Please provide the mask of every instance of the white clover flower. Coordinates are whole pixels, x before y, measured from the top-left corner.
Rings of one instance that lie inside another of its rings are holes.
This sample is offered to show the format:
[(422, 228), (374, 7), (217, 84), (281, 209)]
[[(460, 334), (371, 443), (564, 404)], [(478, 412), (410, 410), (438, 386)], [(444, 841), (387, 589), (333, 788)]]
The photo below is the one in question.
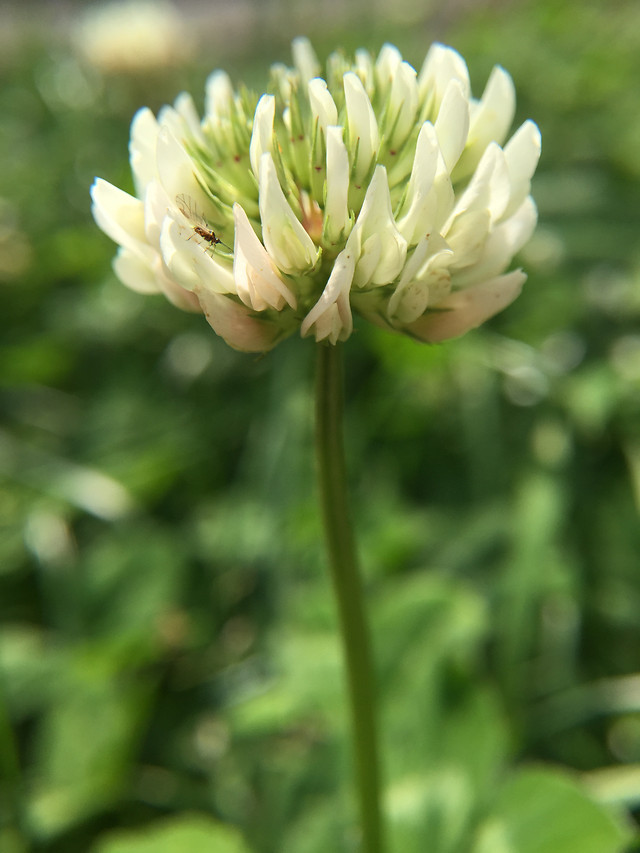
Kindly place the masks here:
[(127, 71), (132, 72), (166, 67), (184, 60), (187, 54), (190, 41), (182, 20), (176, 8), (166, 0), (111, 0), (111, 2), (92, 4), (82, 12), (72, 27), (72, 38), (77, 48), (91, 64), (107, 72)]
[(509, 305), (519, 293), (526, 276), (521, 270), (506, 271), (513, 257), (532, 234), (537, 216), (529, 185), (540, 155), (540, 135), (535, 123), (527, 120), (503, 146), (516, 109), (512, 80), (502, 68), (495, 68), (479, 101), (471, 97), (467, 67), (458, 52), (438, 44), (431, 47), (419, 74), (388, 44), (376, 59), (359, 50), (353, 63), (337, 52), (328, 58), (324, 80), (316, 56), (305, 38), (294, 42), (294, 67), (273, 66), (270, 92), (258, 98), (243, 88), (235, 92), (227, 75), (216, 71), (207, 82), (205, 117), (200, 121), (191, 98), (184, 94), (155, 118), (147, 108), (139, 111), (132, 124), (130, 151), (136, 196), (132, 196), (97, 178), (92, 190), (95, 221), (120, 247), (113, 267), (123, 283), (142, 293), (161, 292), (179, 307), (203, 312), (213, 329), (233, 348), (263, 352), (294, 331), (333, 344), (351, 335), (353, 311), (382, 326), (430, 343), (464, 334)]

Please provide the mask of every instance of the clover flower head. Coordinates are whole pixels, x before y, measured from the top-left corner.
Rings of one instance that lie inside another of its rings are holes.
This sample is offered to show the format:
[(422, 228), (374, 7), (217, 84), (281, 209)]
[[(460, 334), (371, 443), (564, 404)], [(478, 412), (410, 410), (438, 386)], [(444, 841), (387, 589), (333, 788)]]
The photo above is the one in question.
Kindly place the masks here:
[(79, 14), (72, 27), (71, 35), (76, 47), (89, 63), (106, 72), (134, 72), (166, 67), (185, 60), (190, 41), (182, 20), (175, 7), (167, 0), (109, 0), (96, 4), (91, 4)]
[(297, 39), (293, 46), (293, 67), (273, 65), (269, 92), (258, 97), (242, 87), (236, 91), (224, 71), (214, 72), (207, 81), (204, 117), (200, 119), (190, 95), (183, 94), (156, 117), (147, 109), (139, 110), (132, 123), (130, 149), (135, 195), (128, 194), (97, 178), (92, 190), (94, 216), (99, 226), (120, 246), (113, 268), (123, 283), (143, 293), (160, 292), (181, 308), (203, 312), (213, 329), (233, 347), (246, 351), (266, 351), (293, 331), (333, 344), (351, 335), (354, 311), (377, 324), (434, 343), (465, 333), (514, 301), (526, 277), (520, 269), (505, 271), (536, 225), (537, 212), (529, 190), (540, 152), (540, 134), (533, 121), (526, 121), (504, 145), (515, 114), (513, 81), (503, 68), (495, 67), (479, 101), (471, 97), (468, 69), (457, 51), (435, 43), (418, 73), (393, 46), (385, 44), (377, 58), (359, 50), (352, 60), (337, 52), (327, 59), (324, 75), (307, 39)]

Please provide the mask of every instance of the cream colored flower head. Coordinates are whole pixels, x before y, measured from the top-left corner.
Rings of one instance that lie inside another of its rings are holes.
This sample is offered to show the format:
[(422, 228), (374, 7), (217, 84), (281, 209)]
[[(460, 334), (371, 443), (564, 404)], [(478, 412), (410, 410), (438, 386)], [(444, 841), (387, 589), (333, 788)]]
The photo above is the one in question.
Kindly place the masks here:
[(108, 0), (108, 2), (93, 3), (79, 9), (74, 18), (71, 30), (72, 39), (78, 50), (89, 63), (106, 72), (134, 72), (166, 67), (184, 61), (189, 52), (191, 41), (183, 20), (174, 6), (166, 0)]
[(537, 221), (529, 184), (540, 155), (540, 134), (534, 122), (526, 121), (505, 144), (516, 105), (512, 80), (502, 68), (494, 68), (480, 100), (472, 99), (467, 68), (461, 56), (451, 48), (433, 44), (418, 74), (393, 46), (385, 44), (377, 58), (359, 50), (352, 61), (338, 52), (328, 57), (324, 76), (309, 42), (299, 38), (293, 45), (294, 67), (273, 66), (269, 93), (257, 97), (245, 89), (234, 90), (226, 73), (217, 71), (208, 78), (204, 119), (200, 120), (190, 96), (184, 94), (155, 117), (147, 108), (139, 111), (132, 122), (130, 151), (135, 197), (98, 178), (91, 189), (95, 221), (120, 247), (113, 267), (123, 283), (142, 293), (162, 292), (177, 306), (203, 312), (213, 328), (232, 348), (264, 352), (293, 331), (333, 344), (351, 335), (353, 311), (380, 325), (430, 343), (457, 336), (487, 320), (517, 298), (526, 276), (521, 270), (506, 271), (513, 257), (531, 235)]

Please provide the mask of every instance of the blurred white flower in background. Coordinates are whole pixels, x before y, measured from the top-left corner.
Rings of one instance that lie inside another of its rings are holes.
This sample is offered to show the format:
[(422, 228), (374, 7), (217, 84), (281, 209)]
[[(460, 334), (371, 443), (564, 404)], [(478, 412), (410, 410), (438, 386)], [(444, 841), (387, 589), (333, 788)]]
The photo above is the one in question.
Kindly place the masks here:
[(537, 216), (529, 185), (540, 155), (540, 134), (533, 121), (526, 121), (503, 146), (516, 111), (513, 83), (505, 70), (495, 67), (479, 101), (471, 97), (467, 66), (456, 50), (433, 44), (418, 74), (392, 45), (385, 45), (376, 59), (361, 49), (352, 60), (337, 51), (328, 58), (324, 74), (307, 39), (297, 39), (293, 46), (294, 68), (273, 65), (269, 92), (259, 97), (243, 88), (235, 91), (226, 73), (215, 71), (208, 80), (204, 118), (200, 120), (190, 95), (183, 94), (156, 117), (147, 109), (139, 110), (132, 123), (130, 155), (136, 193), (134, 197), (97, 178), (92, 190), (94, 216), (99, 226), (121, 247), (113, 265), (120, 280), (142, 293), (162, 292), (179, 307), (203, 312), (213, 329), (233, 347), (247, 351), (266, 351), (293, 331), (335, 344), (351, 335), (353, 310), (381, 326), (433, 343), (458, 336), (502, 310), (518, 296), (526, 276), (521, 270), (505, 271), (535, 228)]
[(125, 0), (89, 6), (83, 13), (72, 30), (72, 36), (77, 48), (91, 64), (107, 72), (122, 71), (136, 71), (172, 65), (183, 61), (188, 52), (189, 41), (183, 21), (174, 6), (162, 0)]

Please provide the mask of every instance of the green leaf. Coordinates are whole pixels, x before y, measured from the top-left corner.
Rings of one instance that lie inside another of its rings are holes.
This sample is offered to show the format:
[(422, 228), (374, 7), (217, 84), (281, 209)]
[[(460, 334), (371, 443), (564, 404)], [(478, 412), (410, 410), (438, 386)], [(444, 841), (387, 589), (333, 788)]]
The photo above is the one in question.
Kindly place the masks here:
[(156, 822), (145, 829), (137, 831), (121, 831), (110, 833), (108, 837), (93, 847), (91, 853), (187, 853), (249, 853), (249, 849), (236, 829), (205, 816), (196, 814), (189, 814), (178, 817)]
[(33, 750), (33, 765), (37, 770), (29, 799), (29, 821), (33, 833), (40, 838), (54, 837), (117, 801), (128, 779), (128, 774), (136, 752), (136, 739), (149, 699), (151, 686), (141, 681), (135, 684), (102, 682), (96, 675), (96, 683), (69, 676), (65, 693), (50, 706), (37, 733)]
[(568, 776), (554, 770), (533, 768), (520, 771), (503, 789), (496, 800), (491, 815), (481, 827), (472, 853), (622, 853), (631, 837), (630, 829), (611, 811), (604, 808), (588, 797), (582, 788)]

